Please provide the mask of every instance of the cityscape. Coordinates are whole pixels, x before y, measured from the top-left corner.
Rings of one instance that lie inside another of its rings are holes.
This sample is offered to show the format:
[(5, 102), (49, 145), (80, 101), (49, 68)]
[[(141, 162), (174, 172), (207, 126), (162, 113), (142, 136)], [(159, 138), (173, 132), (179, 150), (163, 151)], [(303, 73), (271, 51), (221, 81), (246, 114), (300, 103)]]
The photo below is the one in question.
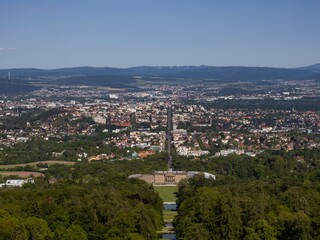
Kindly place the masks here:
[(0, 178), (0, 240), (312, 240), (320, 239), (320, 30), (320, 1), (229, 1), (195, 0), (171, 1), (128, 0), (90, 1), (17, 1), (1, 1), (0, 14)]
[[(62, 184), (67, 179), (89, 183), (94, 179), (92, 173), (77, 175), (68, 173), (68, 169), (81, 168), (87, 165), (110, 168), (121, 168), (128, 181), (136, 179), (151, 185), (161, 195), (164, 207), (163, 230), (157, 230), (157, 234), (169, 239), (176, 238), (175, 227), (177, 216), (176, 191), (186, 182), (203, 176), (208, 182), (225, 181), (226, 176), (232, 176), (236, 179), (267, 179), (279, 171), (285, 175), (295, 172), (314, 171), (320, 147), (320, 112), (319, 108), (320, 84), (315, 80), (281, 80), (273, 81), (269, 80), (256, 90), (246, 90), (246, 83), (241, 83), (240, 87), (234, 88), (232, 82), (221, 87), (198, 83), (186, 85), (176, 82), (169, 85), (155, 82), (122, 89), (87, 85), (76, 85), (48, 86), (16, 95), (3, 95), (0, 99), (0, 140), (1, 150), (0, 155), (2, 182), (0, 186), (3, 189), (36, 185), (37, 178), (45, 178), (50, 185)], [(272, 169), (272, 165), (285, 164), (285, 168), (280, 171), (283, 166)], [(140, 195), (133, 194), (132, 198), (140, 199)], [(230, 160), (236, 165), (230, 169)], [(60, 173), (63, 165), (65, 173)]]

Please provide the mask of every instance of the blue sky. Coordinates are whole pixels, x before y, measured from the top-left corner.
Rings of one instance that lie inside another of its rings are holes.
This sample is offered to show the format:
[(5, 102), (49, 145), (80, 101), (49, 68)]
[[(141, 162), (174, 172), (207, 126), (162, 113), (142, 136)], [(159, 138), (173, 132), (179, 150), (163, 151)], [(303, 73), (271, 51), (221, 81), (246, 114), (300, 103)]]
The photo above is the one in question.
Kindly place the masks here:
[(292, 67), (307, 65), (320, 62), (320, 0), (194, 0), (59, 0), (0, 0), (0, 68), (28, 67), (51, 68), (79, 66), (105, 66), (122, 67), (146, 65), (200, 65), (225, 66), (259, 66)]

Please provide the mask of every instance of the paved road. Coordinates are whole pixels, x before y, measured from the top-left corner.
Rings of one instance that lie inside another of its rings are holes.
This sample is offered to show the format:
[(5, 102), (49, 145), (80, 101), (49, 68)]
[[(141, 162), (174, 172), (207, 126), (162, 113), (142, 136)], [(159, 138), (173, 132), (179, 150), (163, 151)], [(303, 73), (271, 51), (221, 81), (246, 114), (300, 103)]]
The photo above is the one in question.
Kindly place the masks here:
[(168, 168), (169, 170), (172, 169), (172, 155), (171, 151), (172, 145), (172, 108), (171, 104), (168, 108), (167, 115), (167, 144), (168, 162)]

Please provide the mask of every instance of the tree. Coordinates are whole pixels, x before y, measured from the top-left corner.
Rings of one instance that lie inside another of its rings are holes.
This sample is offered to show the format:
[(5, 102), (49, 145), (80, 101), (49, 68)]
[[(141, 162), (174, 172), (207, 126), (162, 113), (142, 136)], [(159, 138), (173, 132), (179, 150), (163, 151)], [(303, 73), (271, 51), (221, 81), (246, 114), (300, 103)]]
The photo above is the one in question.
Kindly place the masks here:
[(76, 225), (72, 225), (67, 229), (66, 234), (65, 240), (87, 240), (87, 234), (80, 226)]
[(279, 236), (278, 239), (283, 240), (287, 239), (298, 240), (305, 240), (310, 239), (311, 223), (309, 217), (304, 213), (300, 211), (295, 213), (290, 212), (287, 208), (282, 208), (279, 212), (279, 220), (280, 226), (281, 231)]
[(4, 210), (0, 210), (0, 240), (14, 239), (17, 240), (27, 240), (28, 238), (27, 232), (22, 222), (19, 218), (9, 215), (9, 213)]
[(51, 237), (51, 233), (46, 221), (42, 219), (34, 217), (28, 217), (25, 224), (29, 235), (29, 239), (32, 240), (43, 240), (49, 237)]
[(241, 221), (239, 208), (238, 207), (229, 193), (225, 195), (220, 195), (214, 210), (214, 214), (212, 214), (211, 219), (216, 225), (211, 227), (213, 227), (213, 235), (219, 239), (234, 240), (240, 238), (242, 231), (242, 225)]
[(249, 227), (245, 229), (245, 235), (244, 239), (247, 240), (276, 240), (276, 232), (274, 228), (265, 220), (264, 219), (260, 219), (254, 223), (252, 227)]

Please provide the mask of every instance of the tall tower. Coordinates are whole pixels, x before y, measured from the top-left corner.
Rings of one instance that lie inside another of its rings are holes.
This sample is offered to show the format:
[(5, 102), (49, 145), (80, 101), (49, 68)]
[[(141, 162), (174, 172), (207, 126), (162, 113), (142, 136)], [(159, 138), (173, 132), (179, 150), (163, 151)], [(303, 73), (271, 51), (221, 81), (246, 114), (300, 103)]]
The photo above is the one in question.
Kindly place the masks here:
[(9, 71), (8, 74), (8, 80), (11, 80), (11, 76)]

